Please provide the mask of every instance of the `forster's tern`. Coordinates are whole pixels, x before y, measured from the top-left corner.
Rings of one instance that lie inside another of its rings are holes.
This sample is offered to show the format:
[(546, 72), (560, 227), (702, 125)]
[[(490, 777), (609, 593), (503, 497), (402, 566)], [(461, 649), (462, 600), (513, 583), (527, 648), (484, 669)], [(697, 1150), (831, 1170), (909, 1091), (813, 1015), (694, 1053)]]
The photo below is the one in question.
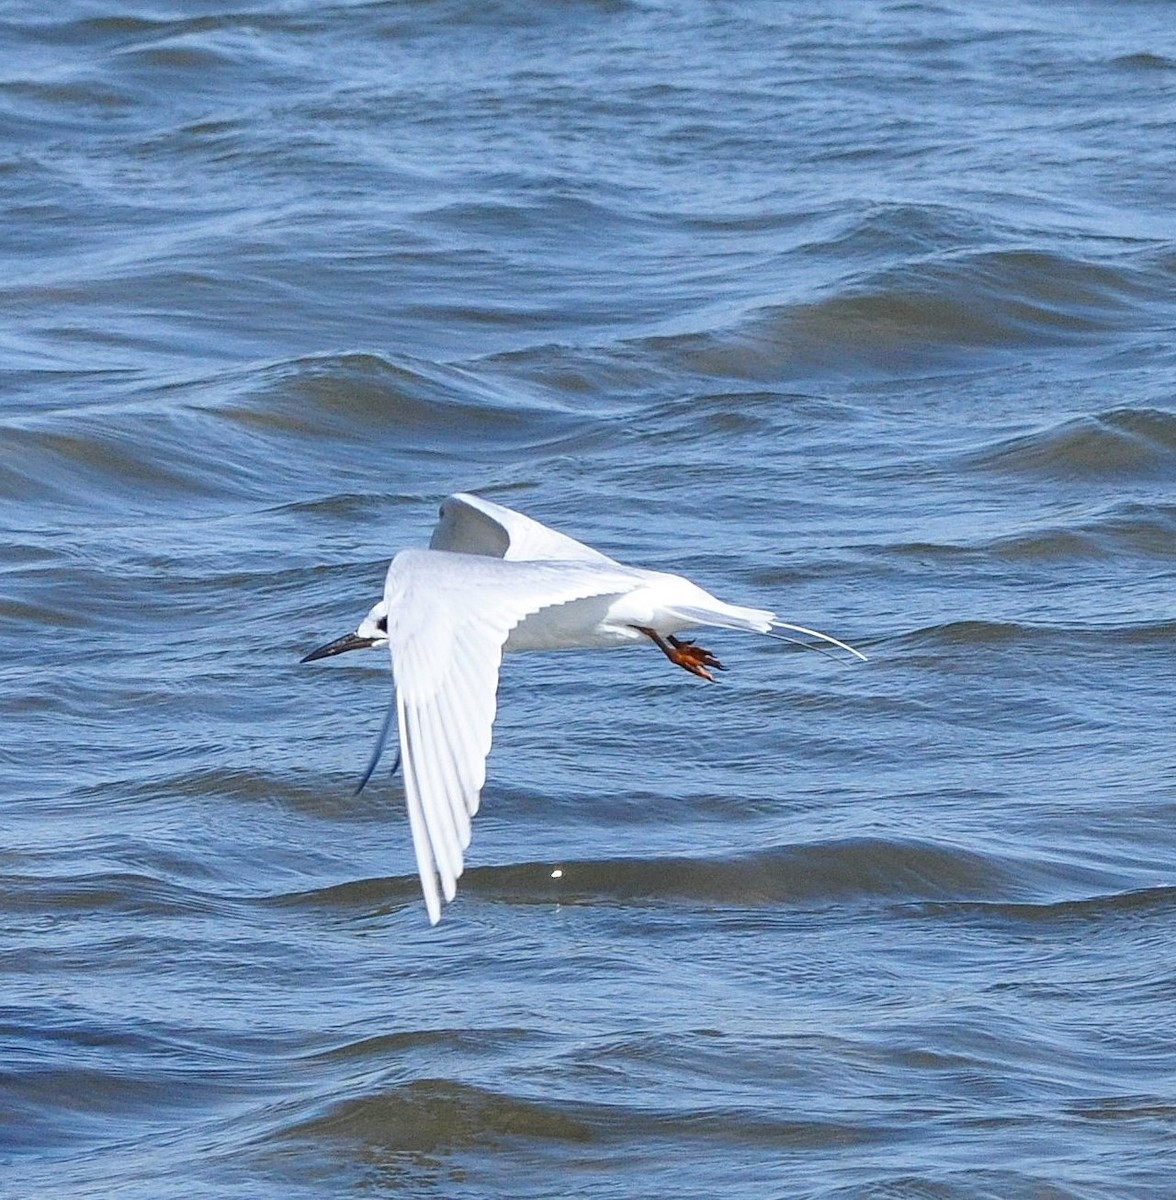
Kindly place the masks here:
[[(613, 647), (650, 641), (672, 662), (705, 680), (724, 667), (710, 651), (676, 635), (694, 625), (753, 631), (795, 642), (793, 635), (820, 640), (864, 660), (863, 654), (828, 634), (779, 621), (773, 612), (725, 604), (681, 576), (626, 566), (515, 511), (468, 493), (446, 498), (428, 549), (402, 550), (391, 560), (383, 596), (355, 631), (307, 654), (303, 663), (355, 649), (388, 646), (391, 656), (405, 793), (417, 863), (430, 923), (440, 920), (443, 899), (453, 900), (485, 778), (502, 651)], [(374, 769), (391, 721), (391, 707), (360, 788)]]

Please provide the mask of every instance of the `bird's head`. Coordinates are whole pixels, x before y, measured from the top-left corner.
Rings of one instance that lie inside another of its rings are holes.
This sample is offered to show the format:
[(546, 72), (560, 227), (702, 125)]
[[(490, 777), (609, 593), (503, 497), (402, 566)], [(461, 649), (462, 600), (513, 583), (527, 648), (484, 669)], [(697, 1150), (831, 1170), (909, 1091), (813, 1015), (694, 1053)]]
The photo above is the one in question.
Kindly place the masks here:
[(373, 607), (354, 633), (350, 633), (313, 650), (300, 661), (304, 663), (335, 655), (352, 650), (386, 646), (388, 641), (387, 620), (388, 607), (386, 601), (382, 600)]

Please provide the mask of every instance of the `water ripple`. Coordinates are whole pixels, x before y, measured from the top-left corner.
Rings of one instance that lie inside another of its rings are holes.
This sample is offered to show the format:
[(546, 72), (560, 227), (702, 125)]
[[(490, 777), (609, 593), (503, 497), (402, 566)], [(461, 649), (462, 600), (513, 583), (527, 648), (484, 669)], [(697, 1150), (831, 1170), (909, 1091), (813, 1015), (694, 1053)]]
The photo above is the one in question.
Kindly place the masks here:
[(978, 466), (998, 471), (1029, 472), (1068, 479), (1118, 479), (1167, 477), (1176, 473), (1176, 413), (1155, 409), (1117, 408), (1091, 416), (1072, 419), (1030, 434), (1015, 437), (978, 453), (973, 460)]

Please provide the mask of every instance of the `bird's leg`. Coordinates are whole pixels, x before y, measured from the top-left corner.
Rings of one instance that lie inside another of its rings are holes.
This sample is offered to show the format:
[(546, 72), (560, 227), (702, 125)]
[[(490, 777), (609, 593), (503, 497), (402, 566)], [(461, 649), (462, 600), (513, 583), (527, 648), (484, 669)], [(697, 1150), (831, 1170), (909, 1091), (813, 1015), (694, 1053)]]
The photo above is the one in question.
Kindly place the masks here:
[(686, 639), (680, 639), (672, 635), (664, 638), (656, 631), (648, 627), (634, 626), (652, 641), (670, 661), (691, 673), (709, 681), (713, 681), (713, 677), (706, 668), (721, 670), (726, 669), (713, 653)]

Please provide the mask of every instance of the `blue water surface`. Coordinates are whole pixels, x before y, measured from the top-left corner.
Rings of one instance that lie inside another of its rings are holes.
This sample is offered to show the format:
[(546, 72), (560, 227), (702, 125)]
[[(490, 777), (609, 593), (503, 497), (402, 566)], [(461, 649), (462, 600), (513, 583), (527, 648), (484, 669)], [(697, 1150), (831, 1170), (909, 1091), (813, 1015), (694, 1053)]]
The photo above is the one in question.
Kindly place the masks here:
[[(1119, 1200), (1172, 1195), (1175, 1090), (1176, 726), (1175, 34), (1167, 4), (597, 2), (74, 0), (48, 7), (15, 0), (0, 11), (0, 1193), (22, 1198), (421, 1196)], [(397, 777), (352, 794), (389, 699), (390, 671), (379, 653), (299, 666), (308, 649), (357, 625), (398, 547), (425, 544), (442, 496), (475, 490), (636, 564), (681, 572), (722, 596), (849, 639), (871, 658), (852, 666), (743, 634), (707, 635), (730, 670), (710, 687), (646, 651), (512, 656), (504, 666), (486, 787), (457, 900), (434, 930), (426, 922)]]

